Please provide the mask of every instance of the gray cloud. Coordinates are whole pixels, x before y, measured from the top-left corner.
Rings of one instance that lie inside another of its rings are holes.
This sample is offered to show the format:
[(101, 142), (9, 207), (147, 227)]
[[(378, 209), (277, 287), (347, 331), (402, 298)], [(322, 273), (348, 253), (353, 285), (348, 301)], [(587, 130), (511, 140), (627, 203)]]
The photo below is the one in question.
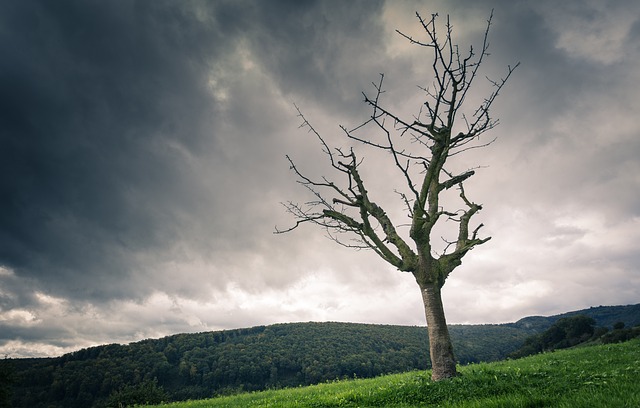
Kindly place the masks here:
[[(319, 148), (299, 125), (294, 102), (331, 143), (344, 144), (338, 125), (356, 125), (369, 115), (360, 97), (384, 71), (387, 85), (386, 103), (407, 114), (417, 113), (430, 56), (402, 42), (393, 29), (416, 30), (415, 12), (449, 14), (462, 43), (477, 43), (491, 9), (496, 9), (486, 74), (495, 79), (505, 74), (507, 64), (523, 63), (494, 107), (501, 124), (493, 133), (499, 138), (490, 148), (473, 152), (458, 167), (484, 166), (467, 188), (485, 207), (481, 216), (493, 240), (470, 255), (445, 288), (449, 321), (482, 323), (513, 320), (528, 314), (554, 313), (595, 304), (635, 303), (639, 295), (636, 243), (640, 209), (638, 98), (630, 85), (637, 82), (639, 24), (635, 4), (590, 2), (497, 2), (488, 0), (480, 2), (410, 2), (255, 2), (48, 2), (8, 3), (0, 5), (0, 91), (0, 292), (0, 351), (16, 355), (53, 355), (89, 345), (176, 333), (299, 320), (341, 320), (422, 325), (421, 300), (410, 275), (397, 272), (370, 253), (348, 251), (323, 238), (322, 231), (307, 227), (285, 236), (273, 236), (274, 227), (292, 223), (279, 202), (309, 200), (289, 170), (284, 155), (289, 154), (312, 175), (327, 174)], [(402, 207), (388, 187), (394, 174), (377, 155), (366, 153), (370, 185), (391, 214), (401, 214)]]
[(78, 297), (129, 296), (127, 281), (136, 252), (164, 246), (176, 233), (179, 223), (175, 208), (188, 210), (193, 174), (182, 158), (182, 151), (198, 151), (215, 142), (207, 130), (216, 107), (202, 86), (207, 74), (206, 61), (213, 50), (225, 51), (213, 46), (215, 33), (196, 21), (192, 11), (157, 3), (104, 4), (99, 2), (40, 3), (7, 6), (5, 30), (17, 33), (13, 38), (6, 38), (2, 47), (11, 63), (2, 70), (3, 106), (2, 191), (3, 196), (1, 249), (3, 262), (22, 276), (34, 277), (56, 293), (69, 292)]

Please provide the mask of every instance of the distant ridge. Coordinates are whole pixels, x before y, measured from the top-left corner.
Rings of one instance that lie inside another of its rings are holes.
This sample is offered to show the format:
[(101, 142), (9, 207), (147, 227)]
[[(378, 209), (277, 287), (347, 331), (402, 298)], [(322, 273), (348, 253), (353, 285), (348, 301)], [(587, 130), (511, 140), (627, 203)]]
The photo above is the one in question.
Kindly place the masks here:
[(586, 315), (593, 318), (596, 322), (596, 327), (605, 327), (611, 329), (616, 322), (623, 322), (628, 327), (632, 327), (640, 325), (640, 303), (635, 305), (603, 306), (592, 307), (585, 309), (573, 311), (547, 317), (541, 316), (531, 316), (523, 318), (514, 323), (509, 323), (515, 327), (530, 329), (537, 331), (544, 331), (561, 318), (579, 315)]

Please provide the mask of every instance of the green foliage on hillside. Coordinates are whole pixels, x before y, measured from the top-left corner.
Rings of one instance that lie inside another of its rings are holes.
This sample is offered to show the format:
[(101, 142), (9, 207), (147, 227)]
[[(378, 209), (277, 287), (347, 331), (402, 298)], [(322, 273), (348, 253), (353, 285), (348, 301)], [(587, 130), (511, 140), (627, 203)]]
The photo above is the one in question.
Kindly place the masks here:
[(517, 358), (526, 356), (544, 351), (549, 351), (571, 347), (589, 340), (594, 336), (595, 330), (594, 326), (596, 322), (593, 318), (583, 315), (576, 315), (568, 317), (562, 318), (558, 320), (545, 331), (537, 335), (532, 336), (526, 339), (522, 347), (508, 356), (512, 358)]
[(574, 311), (548, 317), (538, 316), (530, 316), (510, 324), (515, 327), (529, 329), (537, 332), (541, 332), (547, 329), (559, 319), (579, 315), (584, 315), (593, 318), (597, 327), (613, 328), (614, 324), (620, 322), (624, 322), (626, 326), (631, 327), (640, 325), (640, 303), (635, 305), (617, 306), (602, 306), (592, 307), (588, 309)]
[(509, 354), (509, 358), (518, 358), (546, 351), (550, 351), (567, 348), (588, 342), (595, 342), (607, 344), (626, 341), (636, 337), (640, 337), (640, 325), (630, 329), (625, 328), (624, 322), (618, 322), (612, 325), (613, 329), (612, 331), (605, 327), (595, 328), (596, 320), (588, 316), (579, 314), (572, 314), (567, 317), (560, 318), (542, 333), (527, 338), (522, 346), (514, 352)]
[[(242, 392), (300, 386), (353, 377), (365, 378), (414, 370), (423, 370), (429, 367), (426, 327), (391, 326), (343, 323), (294, 323), (193, 334), (180, 334), (154, 340), (146, 340), (126, 345), (113, 344), (85, 349), (56, 358), (11, 360), (14, 367), (16, 383), (13, 388), (13, 406), (44, 407), (104, 407), (118, 399), (132, 401), (147, 396), (173, 401), (196, 399)], [(525, 339), (539, 332), (534, 328), (516, 323), (500, 325), (452, 325), (450, 329), (458, 359), (461, 364), (501, 360), (521, 346)], [(619, 310), (617, 321), (624, 321), (625, 308)]]
[(126, 385), (121, 389), (111, 394), (106, 405), (110, 408), (118, 408), (137, 405), (143, 405), (158, 404), (168, 400), (168, 396), (161, 387), (157, 386), (157, 380), (146, 380), (138, 385)]
[(12, 386), (15, 380), (14, 370), (15, 371), (14, 365), (7, 358), (0, 360), (0, 408), (6, 408), (11, 407), (11, 396)]
[(460, 376), (449, 381), (433, 382), (426, 371), (390, 375), (369, 379), (332, 382), (308, 387), (258, 392), (198, 401), (190, 401), (157, 406), (156, 408), (215, 408), (276, 407), (285, 408), (326, 407), (414, 407), (435, 406), (443, 408), (497, 408), (501, 407), (520, 408), (544, 407), (549, 408), (636, 407), (640, 405), (640, 340), (633, 340), (625, 343), (584, 347), (537, 355), (521, 359), (489, 363), (475, 364), (460, 368)]
[(636, 326), (632, 328), (626, 328), (623, 322), (619, 322), (614, 326), (614, 330), (611, 331), (604, 334), (600, 337), (600, 341), (605, 344), (616, 343), (622, 342), (630, 340), (634, 338), (640, 338), (640, 325)]

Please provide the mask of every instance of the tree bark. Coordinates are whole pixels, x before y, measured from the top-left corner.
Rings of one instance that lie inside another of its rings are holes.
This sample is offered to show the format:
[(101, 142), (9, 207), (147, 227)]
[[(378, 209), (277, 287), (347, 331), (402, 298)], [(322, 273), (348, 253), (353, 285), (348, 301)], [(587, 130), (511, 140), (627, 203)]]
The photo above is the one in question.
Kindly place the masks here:
[(429, 283), (423, 284), (419, 283), (421, 289), (427, 323), (429, 339), (430, 356), (432, 368), (432, 379), (436, 381), (457, 376), (456, 365), (452, 344), (448, 330), (441, 295), (441, 286), (437, 283)]

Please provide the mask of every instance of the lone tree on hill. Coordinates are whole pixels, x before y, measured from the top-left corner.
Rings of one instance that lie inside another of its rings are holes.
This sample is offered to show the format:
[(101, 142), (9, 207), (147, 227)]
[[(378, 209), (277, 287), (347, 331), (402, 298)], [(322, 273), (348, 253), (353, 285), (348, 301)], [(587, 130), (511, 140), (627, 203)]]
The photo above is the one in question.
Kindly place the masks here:
[[(405, 39), (432, 54), (433, 83), (429, 87), (420, 87), (426, 100), (417, 115), (407, 118), (388, 110), (382, 102), (384, 74), (376, 84), (373, 97), (364, 94), (364, 102), (372, 108), (372, 114), (365, 122), (350, 130), (341, 126), (344, 136), (355, 144), (387, 152), (398, 173), (398, 182), (394, 189), (409, 216), (411, 223), (395, 223), (369, 192), (361, 173), (363, 162), (352, 148), (331, 147), (296, 106), (303, 127), (317, 138), (336, 178), (322, 177), (315, 179), (308, 176), (287, 156), (289, 163), (299, 182), (313, 194), (314, 200), (304, 204), (289, 202), (283, 204), (296, 219), (296, 224), (287, 229), (276, 229), (276, 233), (289, 232), (308, 222), (325, 228), (330, 238), (346, 247), (371, 250), (400, 271), (412, 273), (421, 291), (427, 320), (433, 380), (439, 380), (457, 376), (456, 363), (444, 313), (441, 290), (449, 274), (462, 263), (462, 259), (471, 249), (488, 241), (491, 237), (480, 237), (481, 225), (470, 226), (472, 217), (482, 209), (481, 205), (472, 201), (465, 192), (463, 185), (475, 172), (473, 168), (454, 172), (446, 163), (452, 156), (491, 144), (480, 140), (480, 136), (498, 124), (490, 115), (490, 108), (517, 65), (509, 66), (505, 78), (496, 81), (488, 79), (492, 89), (472, 110), (463, 109), (465, 102), (472, 100), (468, 93), (489, 50), (488, 36), (493, 13), (488, 20), (479, 53), (472, 47), (464, 54), (452, 41), (452, 26), (447, 16), (443, 38), (436, 31), (437, 13), (427, 20), (415, 13), (427, 37), (423, 41), (397, 31)], [(438, 237), (436, 247), (436, 225), (444, 227), (456, 225), (449, 240)], [(451, 198), (443, 199), (453, 186), (459, 191), (456, 207), (451, 207)], [(396, 229), (404, 225), (409, 227), (408, 233)], [(366, 130), (369, 136), (360, 136)], [(351, 236), (346, 242), (343, 236)]]

